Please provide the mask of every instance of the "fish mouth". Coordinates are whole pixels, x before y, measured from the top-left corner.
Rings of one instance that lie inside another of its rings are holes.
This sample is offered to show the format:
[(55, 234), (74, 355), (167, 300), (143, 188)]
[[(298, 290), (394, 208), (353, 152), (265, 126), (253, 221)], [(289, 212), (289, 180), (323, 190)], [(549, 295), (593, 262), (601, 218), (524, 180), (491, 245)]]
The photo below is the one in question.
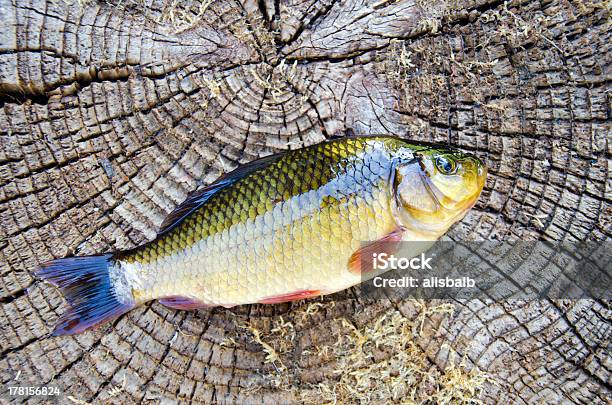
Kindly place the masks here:
[[(426, 171), (421, 167), (419, 174), (420, 179), (434, 203), (437, 210), (443, 212), (448, 219), (445, 223), (451, 224), (461, 219), (470, 209), (474, 207), (482, 192), (486, 178), (487, 171), (486, 167), (477, 159), (473, 157), (474, 164), (477, 165), (477, 178), (478, 184), (477, 191), (462, 201), (455, 200), (443, 194), (441, 190), (437, 187), (429, 177)], [(454, 207), (448, 208), (443, 204), (442, 200), (447, 200)], [(454, 214), (451, 212), (457, 212)]]

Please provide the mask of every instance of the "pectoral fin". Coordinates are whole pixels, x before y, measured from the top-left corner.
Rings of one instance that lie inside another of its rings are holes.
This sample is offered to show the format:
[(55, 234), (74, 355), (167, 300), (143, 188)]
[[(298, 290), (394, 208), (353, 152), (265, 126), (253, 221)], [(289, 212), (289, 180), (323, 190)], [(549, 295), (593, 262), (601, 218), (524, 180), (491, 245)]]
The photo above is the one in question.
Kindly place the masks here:
[(396, 252), (399, 247), (399, 243), (402, 239), (404, 232), (404, 228), (397, 228), (378, 240), (369, 243), (363, 246), (354, 252), (349, 259), (348, 264), (349, 271), (355, 274), (367, 273), (375, 269), (373, 261), (374, 254), (379, 254), (383, 253), (392, 254)]

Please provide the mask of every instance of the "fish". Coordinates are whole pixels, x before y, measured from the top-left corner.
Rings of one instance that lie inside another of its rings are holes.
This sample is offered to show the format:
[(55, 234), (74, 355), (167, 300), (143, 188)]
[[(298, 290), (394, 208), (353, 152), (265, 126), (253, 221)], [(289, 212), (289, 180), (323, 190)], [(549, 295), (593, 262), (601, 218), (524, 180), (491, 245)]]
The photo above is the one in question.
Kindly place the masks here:
[(397, 137), (381, 135), (345, 137), (261, 158), (241, 166), (207, 186), (190, 194), (163, 222), (155, 239), (133, 249), (97, 255), (61, 258), (43, 264), (35, 275), (59, 288), (69, 307), (59, 318), (52, 335), (76, 334), (110, 321), (138, 306), (153, 300), (171, 308), (187, 310), (219, 306), (227, 308), (251, 303), (276, 304), (331, 294), (358, 284), (372, 273), (369, 260), (373, 252), (393, 251), (400, 241), (436, 241), (474, 206), (485, 184), (487, 169), (481, 159), (453, 148), (412, 142)]

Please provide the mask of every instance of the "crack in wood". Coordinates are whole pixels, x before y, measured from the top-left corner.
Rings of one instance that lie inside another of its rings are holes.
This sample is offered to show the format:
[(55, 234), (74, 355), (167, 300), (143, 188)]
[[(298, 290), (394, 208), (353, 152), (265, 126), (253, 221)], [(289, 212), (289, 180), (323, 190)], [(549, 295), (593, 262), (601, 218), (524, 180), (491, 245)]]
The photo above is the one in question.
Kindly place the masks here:
[[(365, 325), (378, 313), (398, 311), (409, 317), (415, 310), (413, 303), (389, 298), (390, 303), (366, 302), (355, 288), (325, 300), (325, 314), (296, 327), (296, 344), (287, 355), (288, 362), (292, 387), (274, 387), (264, 379), (266, 366), (259, 346), (236, 331), (236, 346), (224, 347), (218, 342), (236, 329), (228, 310), (181, 314), (180, 327), (196, 331), (192, 340), (174, 348), (165, 339), (175, 313), (153, 303), (135, 316), (121, 317), (108, 327), (108, 344), (90, 334), (68, 339), (40, 337), (39, 329), (61, 305), (58, 295), (29, 276), (41, 258), (80, 248), (90, 253), (136, 245), (154, 235), (157, 222), (193, 188), (210, 183), (223, 169), (219, 157), (238, 163), (294, 145), (309, 144), (356, 126), (369, 131), (384, 131), (418, 140), (447, 143), (479, 154), (490, 165), (488, 185), (473, 212), (449, 234), (457, 240), (479, 237), (504, 238), (540, 237), (551, 240), (611, 239), (612, 202), (608, 192), (611, 156), (606, 135), (612, 110), (607, 96), (609, 61), (604, 55), (610, 34), (606, 11), (595, 3), (526, 0), (506, 1), (465, 1), (462, 9), (442, 16), (435, 30), (423, 23), (423, 17), (445, 3), (404, 0), (363, 7), (356, 1), (265, 0), (209, 2), (199, 21), (190, 21), (203, 3), (197, 1), (148, 3), (146, 9), (131, 0), (103, 5), (92, 0), (69, 8), (49, 2), (42, 7), (0, 0), (8, 28), (0, 34), (0, 269), (0, 321), (5, 325), (0, 343), (0, 370), (28, 369), (39, 384), (53, 380), (76, 398), (101, 401), (120, 371), (132, 375), (117, 401), (136, 404), (155, 388), (161, 400), (219, 403), (298, 402), (292, 388), (306, 390), (333, 370), (333, 360), (300, 355), (314, 344), (333, 340), (333, 320), (346, 317), (356, 324)], [(486, 386), (481, 399), (490, 404), (501, 396), (514, 403), (549, 402), (604, 403), (611, 393), (608, 345), (611, 318), (606, 301), (582, 302), (543, 301), (535, 304), (454, 302), (457, 312), (439, 330), (433, 321), (416, 343), (432, 367), (443, 373), (449, 362), (441, 347), (447, 343), (470, 363), (486, 370), (503, 384)], [(235, 308), (237, 316), (260, 325), (265, 336), (278, 316), (296, 322), (305, 305)], [(516, 326), (500, 335), (493, 325), (506, 317)], [(114, 176), (97, 163), (102, 158), (109, 162)], [(70, 198), (51, 193), (58, 184)], [(40, 287), (41, 294), (29, 294), (30, 286)], [(185, 391), (167, 375), (185, 382)]]

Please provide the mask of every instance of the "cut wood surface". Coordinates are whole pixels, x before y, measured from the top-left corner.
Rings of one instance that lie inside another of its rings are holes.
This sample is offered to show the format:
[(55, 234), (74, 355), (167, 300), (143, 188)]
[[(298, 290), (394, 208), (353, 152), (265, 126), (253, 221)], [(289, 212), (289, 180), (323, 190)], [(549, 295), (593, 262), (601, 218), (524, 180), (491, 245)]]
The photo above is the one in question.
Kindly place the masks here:
[(153, 238), (164, 217), (192, 191), (242, 163), (281, 150), (313, 144), (350, 129), (358, 134), (393, 134), (415, 140), (448, 143), (481, 156), (490, 169), (486, 187), (476, 207), (449, 234), (454, 240), (491, 239), (607, 240), (612, 236), (611, 50), (610, 3), (594, 1), (438, 1), (296, 0), (266, 1), (205, 0), (201, 1), (145, 0), (88, 1), (0, 0), (0, 377), (2, 402), (40, 401), (40, 397), (9, 397), (7, 386), (58, 386), (66, 403), (191, 401), (205, 403), (389, 403), (429, 398), (432, 403), (455, 403), (478, 398), (488, 403), (607, 403), (611, 402), (610, 302), (594, 300), (544, 300), (525, 302), (367, 300), (354, 288), (319, 300), (190, 311), (171, 310), (153, 301), (107, 325), (75, 337), (48, 337), (65, 303), (57, 290), (31, 276), (43, 261), (74, 255), (85, 255), (132, 248)]

